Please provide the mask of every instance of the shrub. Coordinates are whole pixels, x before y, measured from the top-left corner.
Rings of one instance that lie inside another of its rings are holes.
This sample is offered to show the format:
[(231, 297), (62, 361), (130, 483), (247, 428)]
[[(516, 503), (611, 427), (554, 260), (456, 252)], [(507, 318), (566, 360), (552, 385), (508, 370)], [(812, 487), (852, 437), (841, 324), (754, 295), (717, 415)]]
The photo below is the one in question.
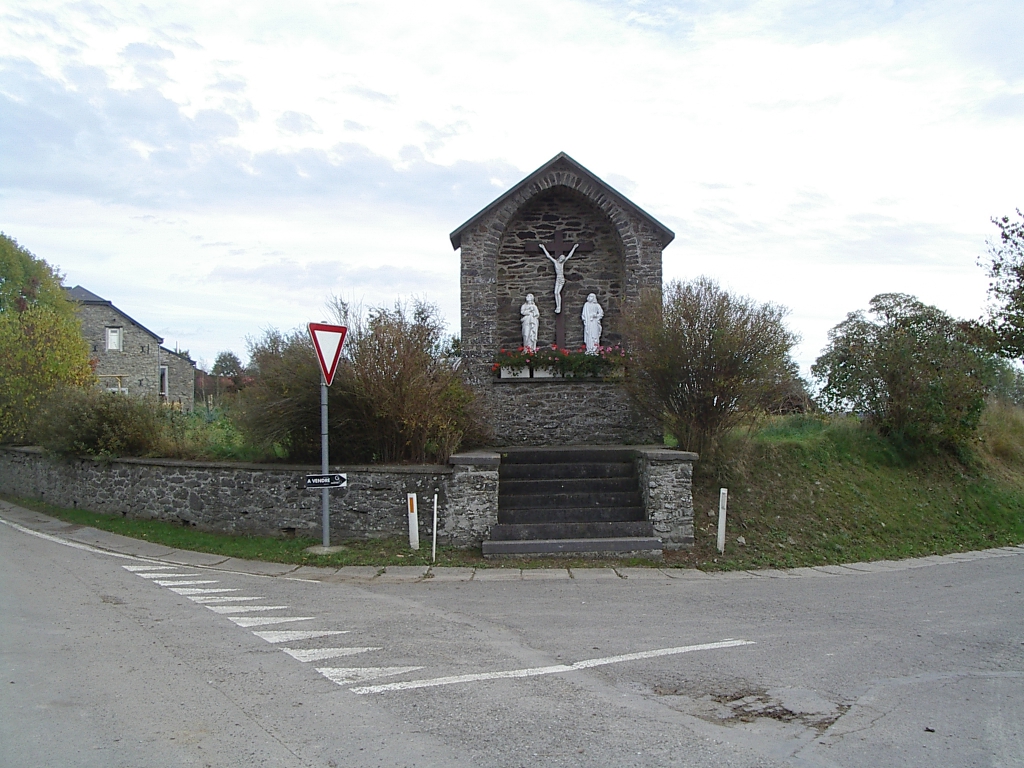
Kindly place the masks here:
[[(332, 461), (365, 462), (443, 462), (466, 441), (480, 438), (479, 420), (473, 409), (473, 396), (456, 372), (450, 342), (443, 335), (443, 326), (433, 306), (417, 302), (411, 312), (404, 306), (371, 309), (365, 320), (351, 322), (339, 368), (329, 392), (330, 446)], [(240, 394), (240, 424), (253, 441), (265, 445), (276, 443), (286, 448), (291, 459), (314, 462), (319, 456), (319, 374), (312, 344), (303, 330), (285, 335), (273, 330), (250, 344), (252, 384)]]
[(829, 344), (812, 368), (812, 373), (821, 384), (821, 399), (831, 410), (849, 410), (869, 416), (883, 434), (912, 447), (963, 446), (978, 427), (993, 369), (992, 357), (972, 343), (962, 325), (938, 309), (905, 294), (881, 294), (870, 301), (870, 318), (862, 311), (854, 312), (829, 332)]
[(91, 455), (108, 457), (149, 455), (157, 449), (161, 439), (160, 406), (156, 401), (95, 389), (67, 388), (55, 392), (43, 403), (36, 416), (32, 434), (37, 444), (57, 454)]
[(626, 384), (640, 407), (661, 420), (683, 449), (699, 452), (713, 451), (720, 436), (728, 429), (763, 410), (770, 403), (779, 399), (781, 385), (792, 377), (795, 370), (789, 353), (798, 338), (783, 325), (787, 310), (773, 303), (759, 304), (750, 298), (736, 296), (720, 288), (714, 281), (704, 277), (685, 283), (671, 282), (662, 296), (647, 294), (627, 316), (627, 333), (633, 364)]

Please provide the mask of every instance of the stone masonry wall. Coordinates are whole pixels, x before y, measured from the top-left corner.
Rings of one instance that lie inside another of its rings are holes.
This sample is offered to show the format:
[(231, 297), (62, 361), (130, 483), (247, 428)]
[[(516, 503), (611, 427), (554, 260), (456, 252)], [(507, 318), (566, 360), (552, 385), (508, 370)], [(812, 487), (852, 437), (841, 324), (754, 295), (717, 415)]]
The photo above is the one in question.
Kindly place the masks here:
[(638, 450), (638, 472), (648, 518), (653, 524), (655, 534), (662, 540), (664, 548), (675, 549), (693, 545), (694, 541), (692, 483), (693, 464), (699, 457), (694, 453), (656, 448)]
[[(0, 494), (36, 499), (59, 506), (146, 519), (160, 519), (226, 533), (262, 535), (296, 535), (320, 538), (320, 492), (303, 487), (306, 473), (319, 474), (319, 467), (282, 466), (147, 459), (123, 459), (107, 462), (90, 459), (57, 459), (43, 455), (38, 449), (0, 447)], [(331, 490), (331, 527), (333, 539), (368, 539), (407, 534), (406, 493), (419, 493), (421, 537), (429, 537), (432, 520), (432, 501), (435, 491), (439, 496), (439, 540), (475, 544), (468, 534), (480, 526), (448, 518), (460, 513), (450, 502), (449, 490), (452, 468), (439, 466), (391, 466), (383, 467), (332, 467), (331, 471), (348, 473), (348, 488)], [(479, 494), (457, 482), (455, 495), (459, 502), (479, 505)], [(498, 496), (495, 482), (494, 509)]]
[(562, 291), (562, 312), (566, 318), (566, 346), (573, 350), (584, 344), (581, 312), (588, 295), (594, 292), (604, 311), (602, 344), (610, 346), (622, 343), (621, 310), (625, 274), (621, 240), (607, 215), (579, 193), (565, 187), (557, 187), (539, 194), (520, 209), (507, 226), (498, 251), (496, 281), (499, 346), (518, 349), (522, 342), (520, 308), (529, 292), (533, 294), (540, 312), (538, 342), (541, 347), (555, 343), (554, 267), (542, 253), (527, 253), (526, 244), (538, 242), (549, 243), (556, 230), (564, 230), (566, 241), (572, 243), (593, 243), (593, 251), (575, 254), (565, 264), (566, 282)]
[(621, 384), (615, 381), (585, 380), (523, 380), (508, 379), (491, 381), (489, 400), (495, 446), (532, 445), (536, 446), (553, 445), (645, 444), (660, 443), (662, 439), (660, 426), (637, 411)]

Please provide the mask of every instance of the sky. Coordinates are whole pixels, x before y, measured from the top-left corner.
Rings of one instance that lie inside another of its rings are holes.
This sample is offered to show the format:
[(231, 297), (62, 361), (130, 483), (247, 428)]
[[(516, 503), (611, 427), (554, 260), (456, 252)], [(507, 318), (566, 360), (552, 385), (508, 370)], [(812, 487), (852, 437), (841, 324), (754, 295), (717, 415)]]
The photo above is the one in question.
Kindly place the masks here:
[(94, 291), (208, 367), (224, 349), (246, 358), (247, 338), (324, 319), (331, 294), (366, 307), (416, 299), (435, 302), (455, 333), (459, 324), (459, 262), (448, 233), (562, 150), (676, 232), (664, 255), (665, 280), (710, 276), (731, 291), (790, 308), (789, 325), (803, 338), (794, 355), (805, 372), (826, 344), (828, 330), (881, 292), (907, 292), (958, 317), (980, 317), (986, 304), (985, 244), (998, 233), (990, 219), (1024, 207), (1024, 4), (1018, 0), (834, 0), (816, 3), (803, 0), (541, 0), (445, 2), (72, 2), (0, 0), (0, 230), (61, 270), (67, 283)]

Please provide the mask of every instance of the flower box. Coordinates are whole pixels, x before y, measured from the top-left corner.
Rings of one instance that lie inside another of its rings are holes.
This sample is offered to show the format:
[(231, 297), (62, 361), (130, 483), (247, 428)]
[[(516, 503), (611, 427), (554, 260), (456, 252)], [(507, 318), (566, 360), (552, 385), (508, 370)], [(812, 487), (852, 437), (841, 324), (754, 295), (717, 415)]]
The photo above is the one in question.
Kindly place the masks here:
[(543, 378), (562, 378), (562, 374), (550, 368), (534, 368), (532, 371), (532, 378), (538, 379)]
[(500, 378), (505, 379), (521, 379), (530, 378), (530, 369), (527, 367), (517, 368), (513, 368), (506, 366), (500, 366)]

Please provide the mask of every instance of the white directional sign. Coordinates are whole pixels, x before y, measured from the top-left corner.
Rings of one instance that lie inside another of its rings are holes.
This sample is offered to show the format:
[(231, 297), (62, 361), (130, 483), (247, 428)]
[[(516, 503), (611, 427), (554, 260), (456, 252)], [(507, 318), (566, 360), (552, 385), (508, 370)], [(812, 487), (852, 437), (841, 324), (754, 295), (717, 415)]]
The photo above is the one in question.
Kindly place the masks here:
[(308, 323), (309, 332), (315, 347), (320, 367), (327, 385), (330, 386), (334, 377), (347, 331), (347, 327), (320, 323)]

